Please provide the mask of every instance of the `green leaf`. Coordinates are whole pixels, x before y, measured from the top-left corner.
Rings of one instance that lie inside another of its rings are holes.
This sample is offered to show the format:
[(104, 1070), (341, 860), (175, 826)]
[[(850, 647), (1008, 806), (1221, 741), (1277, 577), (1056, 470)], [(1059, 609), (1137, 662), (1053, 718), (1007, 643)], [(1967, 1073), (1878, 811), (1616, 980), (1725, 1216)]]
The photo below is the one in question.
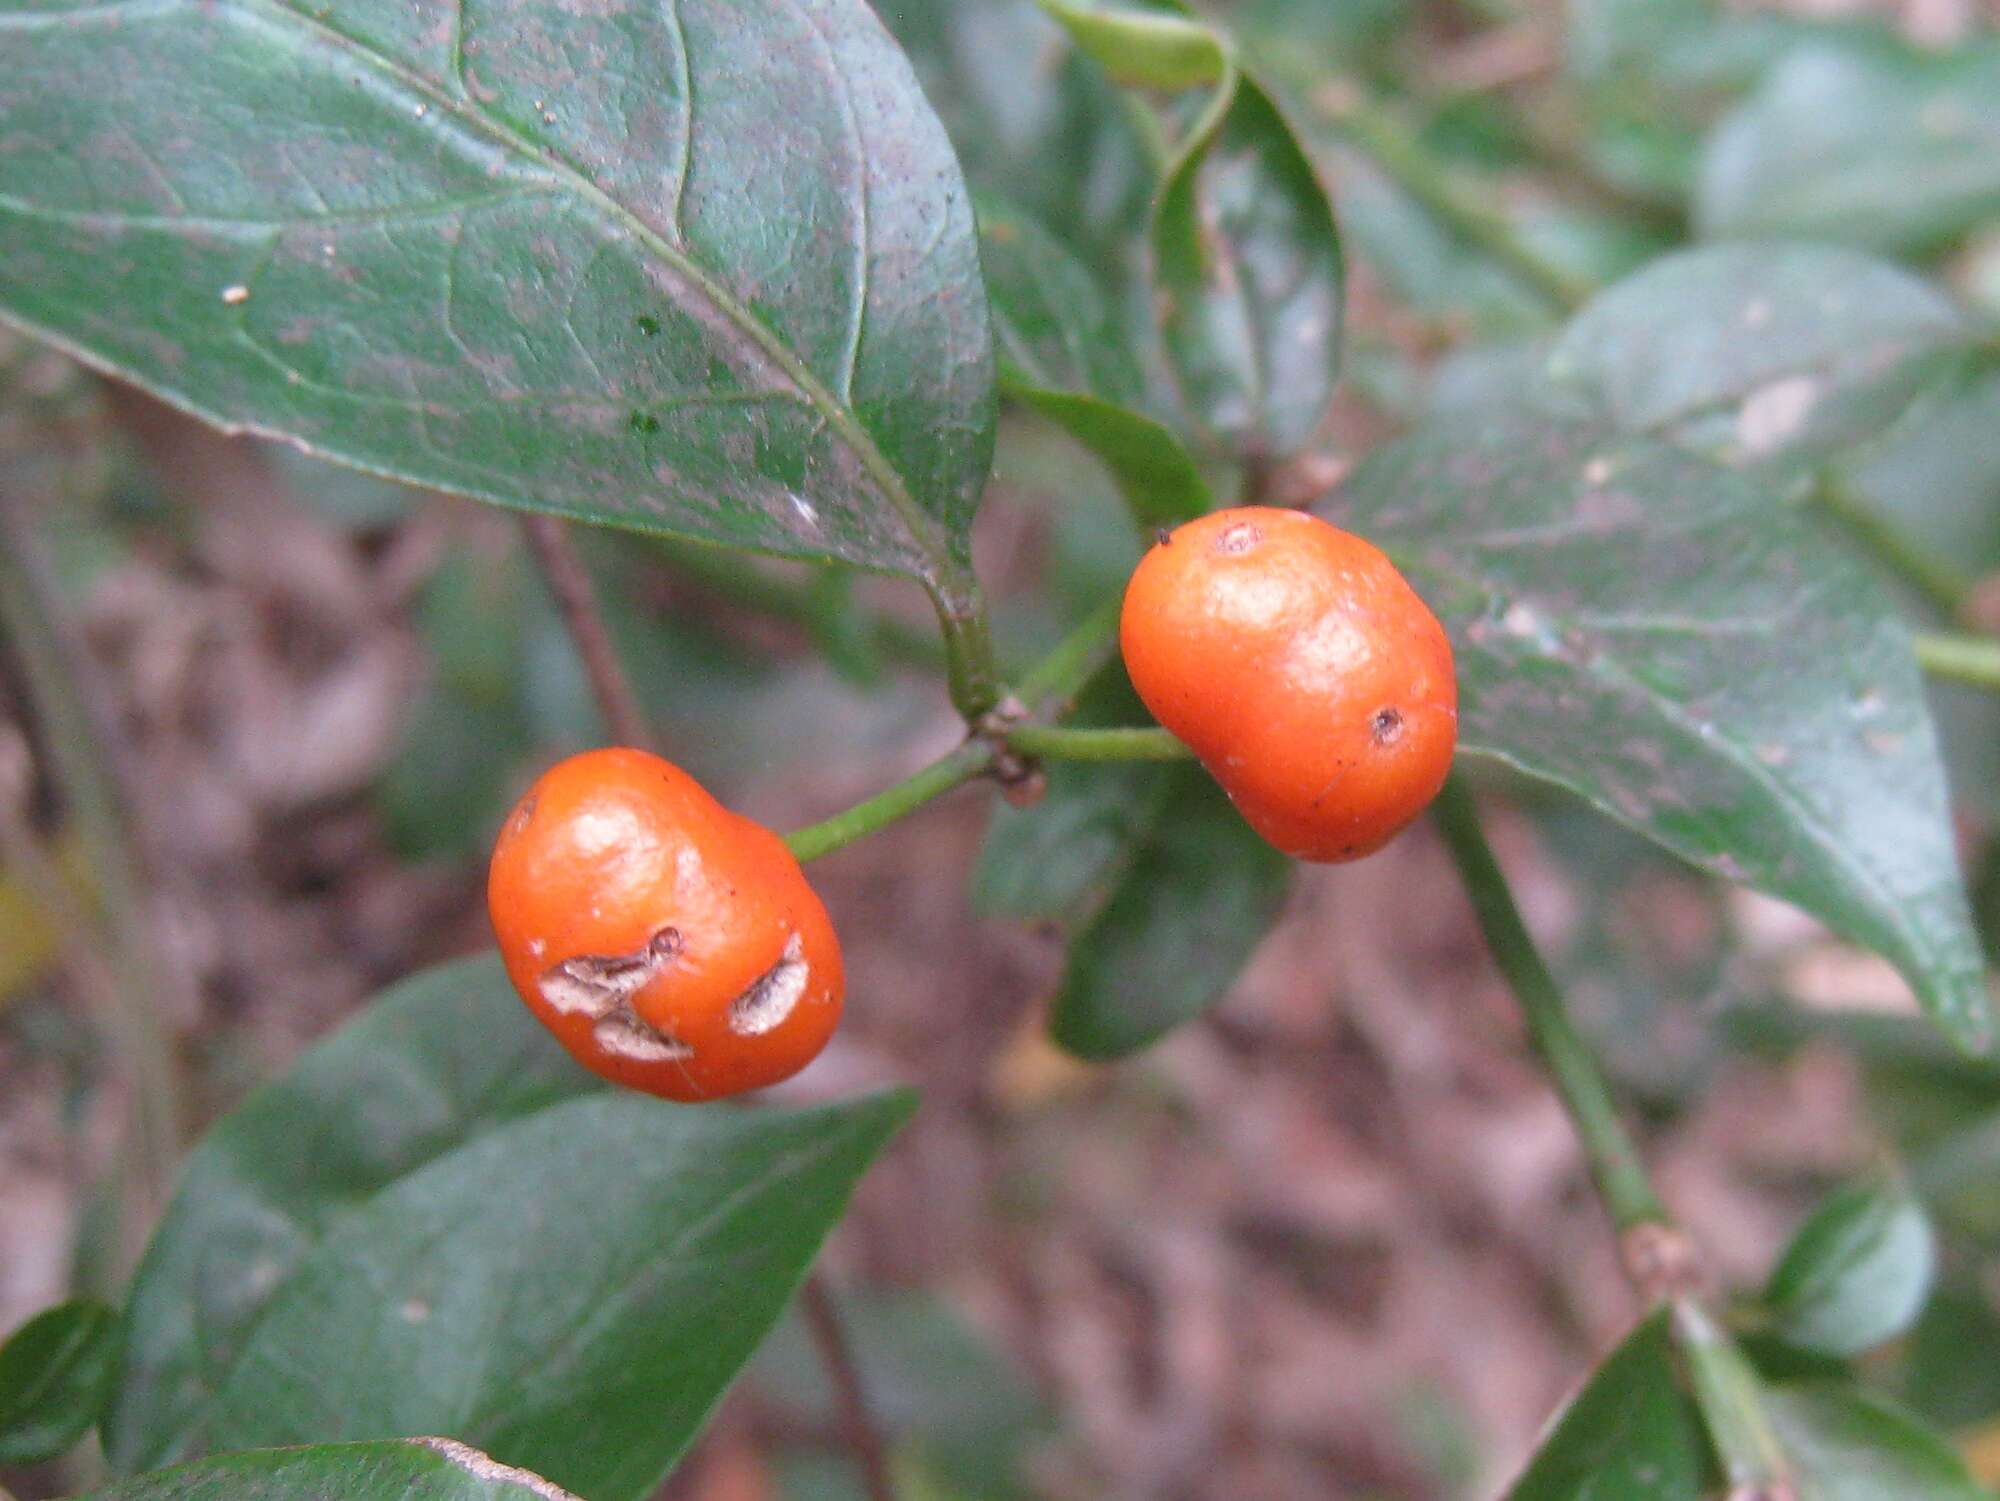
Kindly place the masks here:
[(1710, 246), (1663, 258), (1597, 297), (1572, 320), (1550, 355), (1548, 370), (1555, 382), (1586, 391), (1622, 425), (1639, 431), (1679, 431), (1732, 462), (1763, 460), (1775, 454), (1848, 445), (1893, 420), (1944, 353), (1964, 346), (1972, 335), (1967, 319), (1932, 285), (1885, 261), (1832, 245), (1762, 245)]
[(1057, 424), (1100, 458), (1138, 520), (1149, 525), (1171, 525), (1207, 511), (1213, 503), (1206, 481), (1174, 431), (1139, 409), (1145, 400), (1144, 379), (1127, 346), (1125, 330), (1089, 270), (1045, 228), (999, 200), (983, 197), (978, 204), (982, 250), (999, 351), (1002, 392)]
[(1959, 873), (1936, 744), (1907, 632), (1868, 573), (1840, 546), (1737, 474), (1649, 437), (1621, 433), (1605, 420), (1522, 405), (1438, 417), (1375, 453), (1318, 509), (1388, 549), (1447, 624), (1458, 656), (1462, 744), (1566, 787), (1689, 861), (1793, 902), (1897, 964), (1934, 1018), (1965, 1047), (1984, 1047), (1992, 1026), (1980, 955)]
[(1936, 1239), (1922, 1205), (1905, 1189), (1894, 1184), (1850, 1184), (1829, 1197), (1796, 1233), (1770, 1278), (1762, 1300), (1778, 1336), (1803, 1349), (1843, 1358), (1857, 1355), (1904, 1332), (1919, 1315), (1929, 1295), (1936, 1270)]
[(910, 1097), (896, 1094), (799, 1112), (711, 1110), (596, 1090), (517, 1001), (494, 960), (482, 958), (428, 973), (397, 989), (278, 1083), (259, 1092), (206, 1137), (135, 1281), (125, 1387), (106, 1438), (114, 1462), (130, 1469), (212, 1449), (445, 1431), (603, 1501), (643, 1497), (670, 1465), (783, 1306), (867, 1163), (910, 1110)]
[(486, 956), (429, 970), (385, 992), (361, 1017), (313, 1049), (285, 1079), (259, 1090), (209, 1132), (190, 1158), (177, 1193), (134, 1278), (127, 1309), (127, 1337), (119, 1396), (105, 1422), (105, 1448), (114, 1465), (129, 1472), (173, 1458), (180, 1438), (208, 1410), (274, 1296), (314, 1254), (345, 1213), (496, 1127), (597, 1087), (514, 997), (496, 957)]
[(1616, 1496), (1623, 1501), (1697, 1501), (1706, 1494), (1711, 1465), (1701, 1421), (1677, 1376), (1665, 1312), (1656, 1312), (1626, 1337), (1557, 1416), (1522, 1475), (1507, 1492), (1507, 1501), (1590, 1501)]
[(905, 59), (862, 0), (697, 0), (628, 10), (527, 0), (464, 10), (438, 0), (360, 0), (336, 9), (278, 0), (98, 7), (0, 0), (0, 96), (7, 100), (9, 149), (0, 160), (0, 311), (93, 363), (225, 426), (287, 435), (309, 450), (422, 485), (601, 522), (912, 574), (947, 599), (963, 586), (964, 538), (990, 464), (995, 406), (990, 338), (969, 201), (952, 152)]
[(331, 1496), (346, 1501), (578, 1501), (536, 1475), (497, 1463), (474, 1449), (448, 1439), (428, 1437), (405, 1441), (343, 1443), (229, 1454), (140, 1476), (91, 1493), (81, 1501), (324, 1501)]
[[(1172, 770), (1146, 763), (1070, 761), (1047, 764), (1048, 793), (1032, 807), (1016, 809), (997, 802), (972, 875), (971, 903), (980, 916), (1081, 923), (1100, 906), (1114, 880), (1162, 814), (1161, 782)], [(1075, 726), (1113, 726), (1145, 723), (1150, 718), (1120, 665), (1112, 664), (1092, 680), (1065, 722)]]
[(1817, 1384), (1773, 1387), (1765, 1392), (1765, 1413), (1792, 1465), (1797, 1501), (1990, 1501), (1990, 1493), (1973, 1479), (1946, 1440), (1883, 1399), (1844, 1385)]
[(1703, 232), (1721, 237), (1788, 236), (1831, 240), (1895, 252), (1921, 252), (1941, 247), (2000, 212), (2000, 47), (1990, 43), (1951, 57), (1897, 55), (1886, 48), (1800, 47), (1775, 69), (1755, 95), (1715, 128), (1701, 161), (1694, 213)]
[(1223, 86), (1168, 174), (1155, 212), (1152, 235), (1163, 340), (1183, 397), (1201, 422), (1240, 452), (1267, 458), (1281, 457), (1306, 445), (1327, 410), (1338, 373), (1344, 287), (1341, 247), (1328, 196), (1300, 142), (1267, 93), (1248, 77)]
[(117, 1312), (99, 1303), (78, 1299), (49, 1308), (22, 1324), (0, 1347), (0, 1466), (27, 1466), (55, 1458), (68, 1451), (96, 1423), (110, 1397), (116, 1375), (120, 1330)]
[(1203, 21), (1165, 9), (1145, 10), (1070, 0), (1037, 0), (1044, 11), (1061, 23), (1079, 47), (1120, 85), (1174, 91), (1216, 84), (1231, 65), (1228, 50), (1219, 35)]
[(1253, 832), (1205, 771), (1182, 764), (1161, 772), (1153, 787), (1154, 809), (1145, 835), (1131, 850), (1102, 909), (1076, 937), (1051, 1011), (1051, 1034), (1061, 1046), (1084, 1058), (1107, 1059), (1137, 1051), (1221, 1000), (1279, 913), (1289, 881), (1290, 862)]

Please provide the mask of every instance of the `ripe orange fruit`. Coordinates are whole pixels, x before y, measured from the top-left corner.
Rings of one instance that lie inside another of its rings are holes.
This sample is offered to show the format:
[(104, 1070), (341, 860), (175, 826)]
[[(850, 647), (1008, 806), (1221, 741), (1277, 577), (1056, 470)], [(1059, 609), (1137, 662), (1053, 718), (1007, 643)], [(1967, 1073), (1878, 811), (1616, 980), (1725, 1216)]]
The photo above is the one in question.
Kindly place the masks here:
[(545, 772), (510, 813), (496, 842), (489, 873), (489, 912), (509, 978), (526, 1003), (583, 1066), (617, 1083), (679, 1101), (709, 1100), (772, 1084), (799, 1071), (822, 1050), (841, 1016), (845, 976), (831, 919), (794, 858), (775, 833), (721, 806), (691, 777), (659, 756), (615, 747), (575, 755)]
[(1451, 646), (1438, 621), (1386, 556), (1370, 543), (1305, 513), (1247, 506), (1216, 512), (1183, 525), (1148, 551), (1128, 584), (1121, 615), (1121, 647), (1132, 684), (1160, 723), (1189, 745), (1255, 829), (1281, 851), (1307, 861), (1343, 861), (1366, 855), (1386, 843), (1433, 800), (1449, 769), (1456, 741), (1456, 688)]

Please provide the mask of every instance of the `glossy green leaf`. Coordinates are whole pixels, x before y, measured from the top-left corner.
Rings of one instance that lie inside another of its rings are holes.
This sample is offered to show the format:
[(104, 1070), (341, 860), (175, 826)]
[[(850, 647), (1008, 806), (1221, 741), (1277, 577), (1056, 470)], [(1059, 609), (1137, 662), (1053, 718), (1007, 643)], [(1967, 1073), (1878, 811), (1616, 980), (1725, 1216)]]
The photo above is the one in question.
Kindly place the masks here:
[(1792, 1238), (1761, 1299), (1777, 1334), (1796, 1347), (1839, 1357), (1852, 1357), (1904, 1332), (1920, 1313), (1930, 1293), (1936, 1270), (1936, 1242), (1923, 1206), (1903, 1187), (1884, 1184), (1854, 1184), (1835, 1193), (1824, 1202)]
[(1937, 58), (1898, 55), (1882, 48), (1801, 47), (1774, 70), (1757, 93), (1713, 132), (1701, 164), (1695, 206), (1698, 223), (1710, 236), (1800, 236), (1897, 251), (1931, 250), (2000, 214), (2000, 46), (1989, 43), (1960, 55)]
[(1851, 1387), (1834, 1384), (1778, 1386), (1765, 1391), (1765, 1413), (1790, 1462), (1797, 1501), (1990, 1501), (1990, 1492), (1975, 1481), (1947, 1440), (1885, 1400)]
[(117, 1313), (103, 1304), (79, 1299), (44, 1310), (16, 1329), (0, 1347), (0, 1467), (37, 1464), (65, 1453), (96, 1423), (110, 1397), (116, 1376), (120, 1327)]
[(1222, 89), (1167, 176), (1153, 222), (1154, 267), (1164, 345), (1183, 397), (1200, 422), (1239, 452), (1269, 458), (1288, 454), (1307, 444), (1327, 411), (1338, 372), (1344, 289), (1342, 254), (1329, 199), (1311, 161), (1269, 95), (1243, 76)]
[(1758, 244), (1705, 247), (1661, 259), (1597, 297), (1572, 320), (1549, 356), (1550, 378), (1588, 392), (1623, 426), (1642, 431), (1678, 431), (1735, 463), (1850, 443), (1894, 419), (1943, 353), (1962, 347), (1972, 336), (1968, 321), (1934, 286), (1891, 264), (1836, 246)]
[(272, 1300), (350, 1211), (496, 1127), (597, 1087), (514, 997), (495, 956), (434, 968), (387, 991), (358, 1019), (309, 1052), (287, 1077), (254, 1093), (211, 1131), (188, 1161), (179, 1189), (132, 1283), (119, 1396), (105, 1422), (106, 1451), (125, 1471), (152, 1467), (176, 1455), (181, 1435), (204, 1417)]
[(1985, 1046), (1992, 1025), (1981, 960), (1959, 874), (1935, 740), (1906, 630), (1869, 574), (1836, 542), (1727, 468), (1605, 421), (1526, 405), (1449, 414), (1378, 450), (1318, 510), (1388, 548), (1447, 624), (1458, 656), (1462, 744), (1567, 787), (1687, 860), (1794, 902), (1897, 963), (1936, 1020), (1964, 1046)]
[(916, 575), (947, 599), (962, 585), (964, 537), (990, 464), (994, 373), (972, 215), (954, 156), (905, 59), (862, 0), (698, 0), (632, 9), (522, 0), (459, 8), (445, 0), (362, 0), (336, 9), (271, 0), (83, 6), (0, 0), (0, 98), (7, 99), (8, 149), (0, 157), (0, 310), (26, 328), (221, 424), (290, 436), (308, 449), (411, 481), (511, 505)]
[(1144, 835), (1122, 863), (1107, 902), (1074, 939), (1051, 1013), (1051, 1034), (1060, 1045), (1081, 1057), (1108, 1060), (1140, 1049), (1220, 1001), (1280, 912), (1289, 880), (1290, 862), (1252, 831), (1214, 781), (1199, 766), (1177, 765), (1160, 774), (1152, 789), (1156, 810)]
[(1205, 479), (1173, 430), (1140, 410), (1145, 398), (1144, 379), (1127, 345), (1125, 330), (1089, 270), (1045, 228), (998, 200), (981, 199), (979, 210), (983, 256), (999, 351), (1002, 391), (1065, 429), (1103, 462), (1137, 519), (1149, 525), (1170, 525), (1207, 511), (1213, 503)]
[(1643, 1321), (1605, 1360), (1557, 1416), (1523, 1473), (1507, 1492), (1507, 1501), (1589, 1501), (1616, 1496), (1621, 1501), (1698, 1501), (1708, 1493), (1709, 1453), (1701, 1422), (1678, 1377), (1664, 1311)]
[(151, 1473), (92, 1492), (81, 1501), (323, 1501), (336, 1496), (342, 1501), (579, 1501), (531, 1472), (499, 1464), (479, 1451), (445, 1438), (427, 1437), (404, 1441), (338, 1443), (228, 1454)]
[(491, 959), (453, 965), (408, 983), (223, 1122), (204, 1142), (134, 1284), (130, 1356), (109, 1450), (128, 1469), (215, 1449), (445, 1431), (602, 1501), (643, 1497), (656, 1484), (789, 1297), (860, 1173), (911, 1108), (906, 1094), (793, 1112), (685, 1107), (590, 1088), (516, 999)]
[(1096, 3), (1092, 0), (1037, 0), (1043, 9), (1061, 23), (1079, 47), (1115, 81), (1125, 86), (1169, 90), (1182, 90), (1218, 83), (1230, 64), (1227, 48), (1216, 31), (1203, 22), (1166, 8), (1142, 9), (1129, 5)]

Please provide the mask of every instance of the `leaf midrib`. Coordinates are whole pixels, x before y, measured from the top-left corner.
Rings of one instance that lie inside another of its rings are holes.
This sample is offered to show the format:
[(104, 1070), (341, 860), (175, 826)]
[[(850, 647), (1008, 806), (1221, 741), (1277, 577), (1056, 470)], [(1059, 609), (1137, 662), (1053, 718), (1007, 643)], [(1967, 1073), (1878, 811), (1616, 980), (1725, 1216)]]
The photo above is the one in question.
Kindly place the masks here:
[[(918, 503), (901, 475), (845, 403), (841, 402), (788, 343), (717, 281), (698, 262), (651, 227), (638, 214), (597, 185), (561, 152), (530, 140), (505, 123), (339, 28), (273, 0), (219, 0), (221, 6), (317, 37), (373, 67), (428, 104), (549, 174), (557, 184), (609, 217), (653, 255), (684, 277), (729, 323), (747, 337), (793, 382), (810, 407), (836, 431), (895, 510), (928, 567), (926, 582), (934, 590), (957, 570), (934, 518)], [(455, 40), (462, 25), (464, 0), (454, 7)]]

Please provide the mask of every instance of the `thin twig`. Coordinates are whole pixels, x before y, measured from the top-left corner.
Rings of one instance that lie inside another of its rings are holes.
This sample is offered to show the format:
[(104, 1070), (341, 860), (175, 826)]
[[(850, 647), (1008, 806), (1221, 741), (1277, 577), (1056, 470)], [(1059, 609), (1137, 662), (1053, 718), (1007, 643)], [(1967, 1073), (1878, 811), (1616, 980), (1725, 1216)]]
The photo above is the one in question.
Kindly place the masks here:
[(603, 620), (587, 570), (559, 518), (537, 514), (523, 517), (523, 532), (585, 668), (595, 700), (614, 740), (629, 747), (646, 748), (651, 740), (648, 723)]
[(801, 1292), (801, 1309), (821, 1359), (831, 1377), (843, 1439), (859, 1464), (870, 1501), (897, 1501), (886, 1445), (874, 1419), (838, 1306), (824, 1277), (816, 1272), (809, 1276)]

